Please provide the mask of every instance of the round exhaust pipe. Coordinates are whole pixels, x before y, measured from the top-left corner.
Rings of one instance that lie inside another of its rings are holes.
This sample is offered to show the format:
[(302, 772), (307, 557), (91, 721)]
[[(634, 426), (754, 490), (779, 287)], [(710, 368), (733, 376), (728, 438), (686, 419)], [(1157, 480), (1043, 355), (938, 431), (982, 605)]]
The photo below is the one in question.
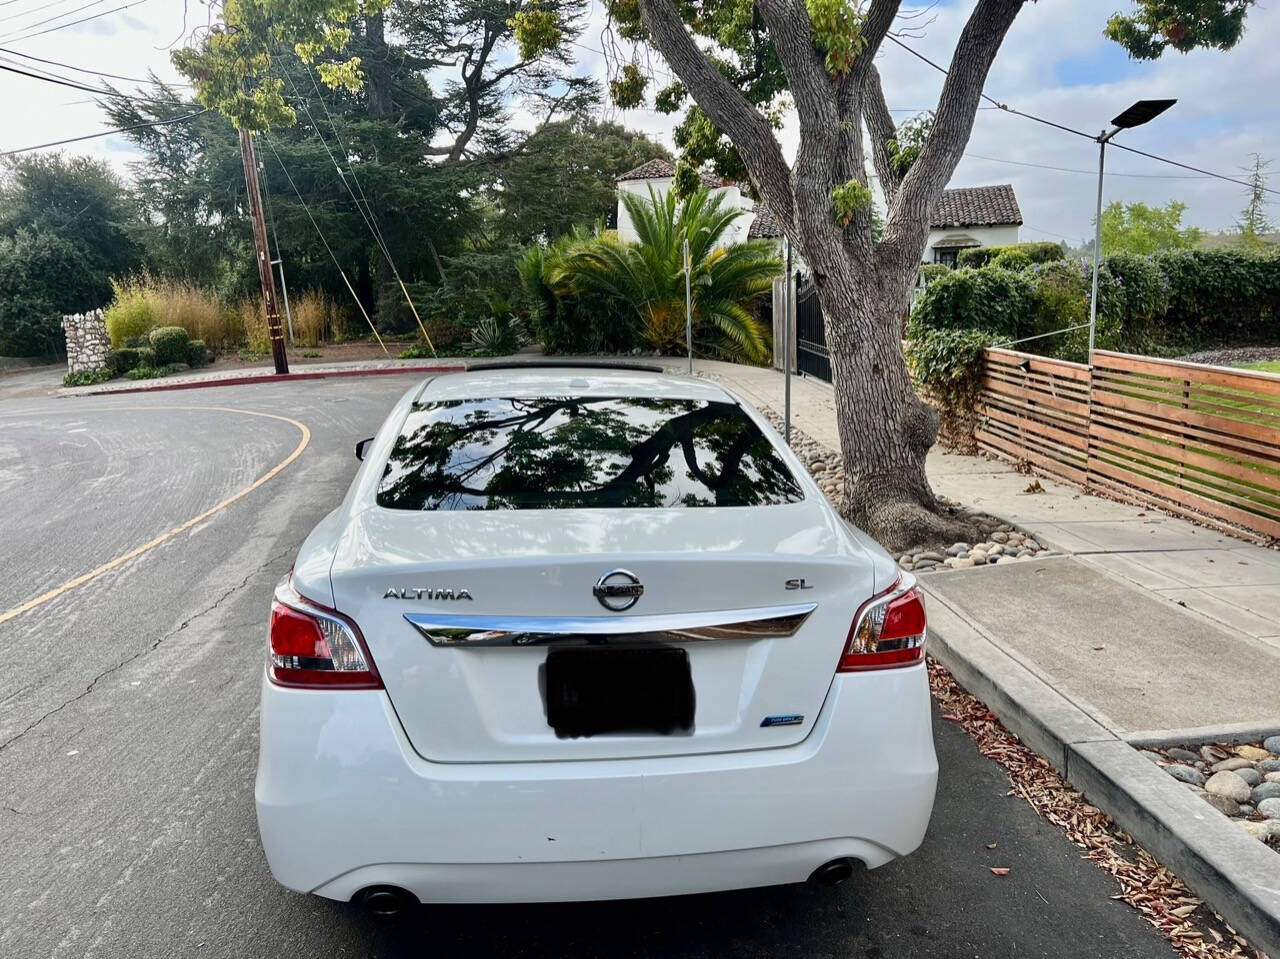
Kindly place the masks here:
[(853, 874), (853, 862), (848, 859), (835, 859), (817, 868), (811, 875), (809, 881), (815, 884), (830, 887), (834, 887), (848, 880)]
[(402, 888), (389, 885), (378, 885), (364, 888), (354, 896), (354, 901), (373, 915), (381, 917), (391, 917), (420, 906), (419, 900), (414, 894)]

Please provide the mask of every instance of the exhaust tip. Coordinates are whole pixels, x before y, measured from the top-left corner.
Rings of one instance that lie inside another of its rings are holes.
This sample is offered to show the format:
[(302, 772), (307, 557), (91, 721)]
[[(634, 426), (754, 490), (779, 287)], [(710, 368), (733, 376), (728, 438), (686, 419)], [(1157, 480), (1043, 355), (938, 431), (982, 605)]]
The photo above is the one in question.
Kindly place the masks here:
[(419, 901), (414, 894), (402, 888), (389, 885), (379, 885), (363, 888), (354, 898), (355, 902), (373, 915), (381, 917), (392, 917), (419, 906)]
[(853, 874), (853, 862), (848, 859), (836, 859), (819, 867), (810, 875), (810, 882), (821, 886), (834, 887), (848, 880)]

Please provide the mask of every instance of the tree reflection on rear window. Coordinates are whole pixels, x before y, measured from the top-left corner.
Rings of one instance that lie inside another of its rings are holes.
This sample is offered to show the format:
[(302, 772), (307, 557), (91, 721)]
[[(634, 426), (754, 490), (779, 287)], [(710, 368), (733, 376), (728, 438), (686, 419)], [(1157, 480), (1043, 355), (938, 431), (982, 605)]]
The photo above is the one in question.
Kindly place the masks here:
[(376, 495), (379, 506), (409, 510), (463, 510), (710, 507), (778, 505), (803, 499), (800, 487), (772, 444), (738, 405), (728, 402), (680, 399), (539, 397), (440, 401), (415, 404), (391, 452)]

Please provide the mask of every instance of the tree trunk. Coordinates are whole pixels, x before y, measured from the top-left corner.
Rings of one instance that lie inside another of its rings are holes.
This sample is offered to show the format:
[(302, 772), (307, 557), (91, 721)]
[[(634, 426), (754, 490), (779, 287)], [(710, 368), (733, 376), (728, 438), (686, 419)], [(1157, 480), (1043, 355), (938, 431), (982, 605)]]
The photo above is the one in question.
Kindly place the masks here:
[(853, 523), (894, 552), (945, 541), (972, 540), (977, 531), (969, 524), (945, 517), (925, 474), (925, 457), (937, 438), (938, 415), (915, 394), (901, 346), (902, 278), (889, 275), (885, 269), (863, 268), (846, 257), (815, 277), (822, 310), (834, 381), (838, 428), (845, 474), (843, 511)]

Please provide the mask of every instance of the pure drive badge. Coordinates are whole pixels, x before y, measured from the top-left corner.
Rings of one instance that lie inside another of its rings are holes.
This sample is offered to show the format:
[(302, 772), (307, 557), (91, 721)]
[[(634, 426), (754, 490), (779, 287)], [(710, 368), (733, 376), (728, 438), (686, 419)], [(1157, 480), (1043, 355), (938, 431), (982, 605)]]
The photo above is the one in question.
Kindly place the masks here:
[(764, 717), (761, 723), (761, 727), (783, 726), (790, 725), (798, 725), (803, 723), (805, 717), (801, 714), (777, 714)]

